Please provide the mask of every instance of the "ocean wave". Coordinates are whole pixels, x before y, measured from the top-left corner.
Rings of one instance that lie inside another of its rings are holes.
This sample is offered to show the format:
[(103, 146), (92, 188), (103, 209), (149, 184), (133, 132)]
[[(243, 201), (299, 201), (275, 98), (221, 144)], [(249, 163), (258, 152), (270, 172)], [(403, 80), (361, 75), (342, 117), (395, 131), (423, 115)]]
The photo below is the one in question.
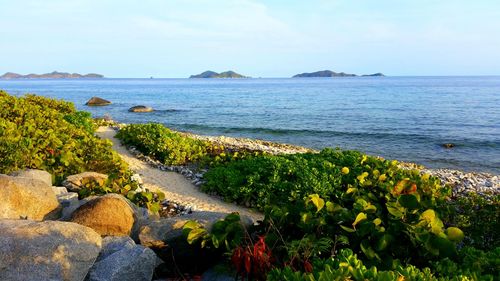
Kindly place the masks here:
[(422, 142), (434, 144), (436, 146), (440, 146), (444, 143), (454, 142), (456, 148), (479, 148), (500, 148), (500, 140), (491, 140), (459, 139), (454, 139), (450, 137), (445, 137), (429, 135), (401, 133), (397, 132), (363, 132), (324, 130), (317, 130), (305, 129), (307, 130), (293, 129), (267, 128), (263, 127), (235, 127), (213, 126), (201, 124), (190, 124), (184, 123), (173, 125), (176, 127), (185, 130), (220, 133), (221, 134), (227, 133), (239, 134), (252, 134), (276, 136), (308, 136), (321, 138), (344, 137), (355, 139), (370, 139), (375, 141), (392, 140), (400, 140), (405, 139), (411, 142)]

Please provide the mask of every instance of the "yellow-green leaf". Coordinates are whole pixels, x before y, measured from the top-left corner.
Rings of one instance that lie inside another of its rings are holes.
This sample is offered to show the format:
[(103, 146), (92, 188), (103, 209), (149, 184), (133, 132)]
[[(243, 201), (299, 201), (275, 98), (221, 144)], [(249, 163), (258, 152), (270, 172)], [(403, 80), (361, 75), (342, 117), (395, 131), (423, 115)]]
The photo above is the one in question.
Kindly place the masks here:
[(342, 225), (340, 225), (341, 228), (346, 231), (352, 233), (356, 231), (355, 229), (349, 228)]
[(309, 195), (308, 200), (308, 202), (312, 202), (315, 207), (317, 208), (317, 212), (318, 212), (324, 207), (325, 203), (323, 199), (318, 196), (320, 195), (316, 194), (311, 194), (313, 195)]
[(333, 203), (329, 201), (327, 202), (326, 203), (326, 208), (328, 212), (333, 213), (335, 211), (335, 207)]
[(187, 242), (190, 244), (191, 244), (195, 241), (202, 237), (206, 234), (206, 230), (201, 228), (195, 228), (190, 231), (187, 238)]
[(360, 222), (367, 219), (367, 217), (365, 213), (361, 212), (356, 216), (356, 218), (352, 225), (355, 229), (355, 226)]

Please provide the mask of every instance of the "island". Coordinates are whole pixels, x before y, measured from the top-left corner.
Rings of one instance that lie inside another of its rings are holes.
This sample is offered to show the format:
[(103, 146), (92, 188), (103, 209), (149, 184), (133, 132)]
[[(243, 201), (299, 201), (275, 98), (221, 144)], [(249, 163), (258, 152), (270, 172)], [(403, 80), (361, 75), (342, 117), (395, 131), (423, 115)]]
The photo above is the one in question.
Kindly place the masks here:
[(386, 76), (382, 73), (375, 73), (373, 74), (369, 74), (361, 75), (364, 77), (384, 77)]
[(76, 73), (72, 73), (53, 71), (54, 72), (43, 74), (31, 74), (23, 75), (11, 72), (8, 72), (1, 76), (0, 75), (0, 79), (79, 79), (83, 78), (90, 79), (97, 79), (104, 78), (104, 76), (100, 74), (91, 73), (83, 75)]
[(250, 77), (239, 74), (233, 71), (228, 71), (219, 73), (212, 71), (206, 71), (202, 73), (197, 75), (192, 75), (188, 78), (250, 78)]
[[(307, 73), (303, 73), (299, 74), (293, 76), (293, 78), (304, 78), (323, 77), (355, 77), (359, 76), (355, 74), (351, 74), (343, 72), (336, 72), (329, 70), (322, 70), (324, 71), (319, 71)], [(380, 73), (373, 73), (375, 74), (363, 75), (360, 76), (364, 77), (376, 77), (385, 76), (384, 74)]]

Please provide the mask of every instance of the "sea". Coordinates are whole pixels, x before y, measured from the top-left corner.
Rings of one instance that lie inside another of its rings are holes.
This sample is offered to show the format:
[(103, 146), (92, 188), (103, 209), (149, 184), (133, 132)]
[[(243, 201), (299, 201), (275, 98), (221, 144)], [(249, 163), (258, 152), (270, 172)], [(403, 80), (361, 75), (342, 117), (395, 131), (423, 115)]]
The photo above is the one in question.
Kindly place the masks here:
[[(131, 123), (157, 122), (176, 130), (191, 132), (204, 135), (221, 135), (254, 138), (298, 145), (318, 149), (329, 147), (358, 150), (368, 154), (420, 164), (430, 168), (446, 168), (500, 174), (500, 76), (479, 77), (381, 77), (249, 79), (166, 79), (24, 80), (0, 80), (0, 89), (15, 95), (30, 93), (74, 102), (78, 109), (88, 111), (97, 117), (107, 115), (120, 122)], [(83, 104), (94, 95), (112, 101), (112, 105), (101, 107), (88, 107)], [(134, 105), (152, 106), (156, 111), (149, 113), (132, 113), (127, 110)], [(453, 143), (455, 147), (448, 149), (443, 147), (443, 143)]]

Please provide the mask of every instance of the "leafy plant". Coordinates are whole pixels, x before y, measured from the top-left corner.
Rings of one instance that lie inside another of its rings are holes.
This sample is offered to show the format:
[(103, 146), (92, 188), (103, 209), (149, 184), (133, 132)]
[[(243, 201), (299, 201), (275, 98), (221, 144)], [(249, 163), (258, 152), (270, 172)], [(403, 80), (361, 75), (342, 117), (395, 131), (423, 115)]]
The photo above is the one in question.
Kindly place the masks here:
[(18, 97), (11, 96), (5, 92), (0, 91), (0, 173), (7, 173), (26, 168), (42, 169), (47, 171), (55, 176), (55, 183), (60, 184), (67, 176), (87, 171), (92, 171), (109, 174), (109, 181), (105, 183), (90, 182), (84, 183), (85, 187), (81, 192), (80, 197), (96, 194), (102, 194), (110, 192), (118, 193), (126, 196), (135, 203), (153, 210), (158, 209), (162, 195), (146, 192), (135, 193), (137, 186), (130, 181), (131, 172), (126, 164), (111, 148), (111, 142), (94, 136), (94, 126), (90, 113), (77, 111), (72, 103), (33, 95)]

